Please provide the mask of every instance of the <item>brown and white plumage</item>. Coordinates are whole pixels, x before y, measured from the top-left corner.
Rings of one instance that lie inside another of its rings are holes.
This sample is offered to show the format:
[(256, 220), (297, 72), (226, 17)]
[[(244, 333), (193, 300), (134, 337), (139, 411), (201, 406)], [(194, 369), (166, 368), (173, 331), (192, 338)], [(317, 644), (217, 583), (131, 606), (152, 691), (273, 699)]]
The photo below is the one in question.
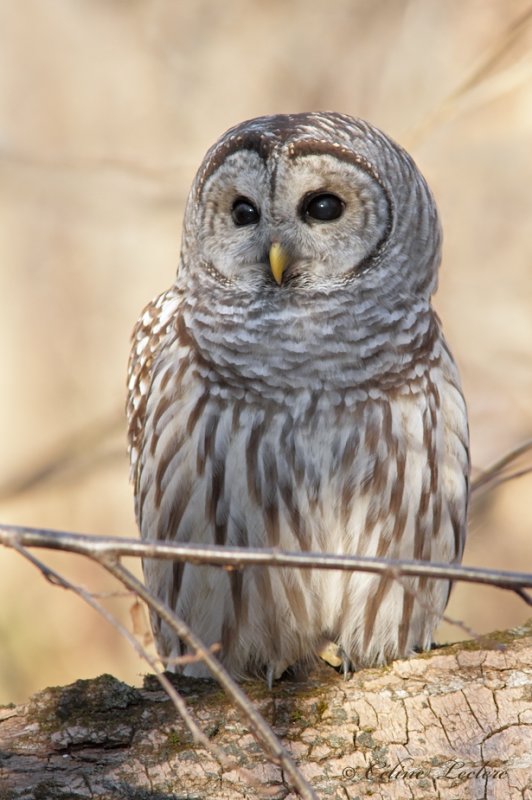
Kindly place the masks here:
[[(207, 154), (193, 184), (186, 209), (180, 265), (174, 285), (146, 308), (134, 331), (129, 380), (129, 437), (137, 516), (142, 538), (303, 550), (449, 562), (460, 561), (465, 535), (469, 467), (466, 411), (455, 366), (430, 303), (440, 258), (440, 229), (435, 205), (425, 182), (408, 154), (367, 123), (331, 112), (258, 118), (228, 131)], [(278, 677), (287, 666), (309, 663), (327, 640), (335, 641), (355, 666), (377, 663), (427, 647), (448, 600), (449, 584), (417, 578), (401, 583), (367, 574), (252, 568), (231, 574), (215, 568), (148, 560), (144, 566), (147, 586), (181, 615), (207, 644), (221, 642), (221, 659), (234, 675), (265, 674)], [(162, 657), (182, 655), (182, 644), (158, 619), (151, 620)], [(201, 663), (186, 665), (186, 674), (206, 675)]]

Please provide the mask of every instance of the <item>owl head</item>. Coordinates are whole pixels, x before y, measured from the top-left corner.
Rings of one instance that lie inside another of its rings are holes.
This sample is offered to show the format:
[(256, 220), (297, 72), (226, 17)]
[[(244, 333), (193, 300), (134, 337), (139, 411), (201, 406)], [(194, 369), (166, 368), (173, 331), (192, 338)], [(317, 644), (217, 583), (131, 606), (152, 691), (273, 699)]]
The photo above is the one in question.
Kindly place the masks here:
[(440, 255), (441, 234), (436, 207), (426, 183), (410, 156), (379, 130), (365, 122), (338, 113), (315, 113), (261, 117), (242, 123), (226, 132), (206, 155), (193, 184), (185, 213), (183, 247), (179, 279), (186, 282), (194, 270), (194, 279), (230, 292), (262, 294), (273, 300), (293, 294), (352, 290), (393, 304), (394, 297), (429, 297), (435, 288)]

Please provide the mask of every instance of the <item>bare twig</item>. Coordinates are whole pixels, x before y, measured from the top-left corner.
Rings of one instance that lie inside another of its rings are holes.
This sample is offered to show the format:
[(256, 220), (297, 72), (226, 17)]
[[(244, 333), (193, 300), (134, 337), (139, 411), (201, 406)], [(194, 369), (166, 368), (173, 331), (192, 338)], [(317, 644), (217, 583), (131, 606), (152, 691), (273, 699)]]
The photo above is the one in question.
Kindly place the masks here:
[(315, 793), (303, 776), (276, 735), (262, 716), (254, 707), (247, 696), (229, 674), (207, 646), (199, 638), (182, 619), (177, 616), (169, 607), (150, 593), (142, 583), (113, 556), (96, 556), (96, 560), (128, 588), (134, 591), (178, 636), (190, 648), (196, 653), (207, 666), (214, 677), (246, 718), (255, 736), (267, 751), (273, 761), (279, 765), (290, 778), (293, 785), (304, 800), (317, 800)]
[[(50, 481), (73, 470), (80, 472), (92, 469), (103, 458), (107, 459), (110, 453), (98, 451), (116, 433), (121, 431), (123, 427), (123, 412), (116, 412), (99, 420), (95, 420), (72, 433), (66, 441), (57, 443), (53, 451), (45, 457), (41, 457), (40, 462), (29, 468), (0, 485), (0, 501), (11, 498), (31, 490), (43, 483)], [(119, 452), (120, 457), (124, 458), (123, 452)]]
[[(457, 619), (450, 617), (446, 614), (441, 616), (441, 621), (461, 630), (468, 637), (472, 640), (479, 640), (482, 634), (476, 631), (470, 626), (462, 620)], [(419, 603), (419, 598), (416, 598), (418, 601)]]
[(510, 471), (508, 469), (520, 457), (532, 451), (532, 437), (512, 450), (485, 470), (480, 471), (476, 478), (472, 481), (471, 488), (474, 493), (487, 486), (493, 488), (504, 482), (521, 477), (532, 472), (532, 465), (523, 468)]
[(74, 584), (33, 555), (24, 547), (18, 544), (13, 544), (14, 549), (23, 557), (35, 566), (49, 582), (58, 587), (71, 591), (76, 594), (95, 610), (124, 637), (137, 653), (141, 659), (145, 661), (154, 672), (162, 687), (166, 691), (191, 733), (195, 741), (199, 742), (212, 751), (225, 766), (231, 766), (225, 754), (208, 739), (191, 716), (185, 703), (175, 688), (158, 667), (156, 661), (122, 623), (102, 605), (96, 600), (94, 595), (81, 586)]
[[(173, 163), (158, 164), (129, 159), (114, 157), (93, 157), (84, 155), (67, 157), (63, 154), (60, 158), (35, 155), (34, 151), (11, 147), (7, 148), (3, 146), (0, 150), (0, 161), (43, 170), (72, 172), (123, 173), (134, 179), (162, 184), (175, 181), (183, 171), (190, 171), (197, 166), (195, 160), (182, 157)], [(172, 192), (172, 198), (175, 202), (176, 192)]]
[[(295, 789), (304, 800), (317, 800), (316, 795), (266, 721), (212, 653), (184, 622), (164, 604), (149, 593), (136, 577), (110, 556), (94, 559), (131, 591), (141, 598), (191, 647), (196, 651), (198, 657), (207, 664), (213, 675), (244, 715), (256, 737), (263, 745), (271, 757), (289, 776)], [(252, 776), (230, 761), (226, 754), (207, 737), (191, 715), (183, 699), (169, 680), (158, 668), (156, 662), (129, 631), (83, 587), (73, 584), (32, 554), (23, 546), (15, 542), (12, 546), (17, 552), (40, 570), (44, 577), (54, 585), (74, 592), (107, 620), (130, 643), (137, 653), (153, 670), (162, 687), (167, 693), (196, 741), (211, 751), (226, 769), (239, 771), (246, 780), (250, 781)]]
[[(488, 80), (490, 73), (499, 63), (505, 55), (526, 30), (532, 21), (532, 7), (528, 7), (520, 16), (513, 20), (501, 36), (496, 39), (462, 81), (412, 130), (402, 137), (402, 141), (410, 148), (415, 148), (436, 128), (455, 114), (460, 101), (464, 97), (468, 96), (484, 82)], [(517, 71), (513, 68), (510, 80), (498, 82), (503, 90), (516, 85), (518, 81), (523, 82), (529, 78), (530, 68), (525, 68)]]
[[(221, 763), (227, 766), (228, 758), (213, 745), (191, 716), (183, 700), (169, 681), (160, 672), (155, 661), (132, 635), (86, 590), (72, 584), (27, 551), (28, 547), (44, 548), (82, 554), (99, 563), (128, 589), (139, 597), (185, 642), (193, 658), (201, 659), (246, 718), (253, 733), (268, 753), (271, 760), (282, 768), (301, 797), (307, 800), (316, 800), (315, 794), (270, 727), (252, 705), (245, 694), (229, 675), (212, 652), (174, 612), (150, 593), (137, 578), (122, 565), (119, 559), (124, 556), (164, 559), (219, 566), (228, 569), (240, 569), (246, 566), (283, 567), (364, 571), (399, 580), (403, 585), (407, 576), (423, 576), (428, 578), (488, 584), (511, 590), (530, 605), (532, 600), (526, 589), (532, 586), (532, 574), (414, 561), (404, 561), (314, 553), (290, 553), (272, 549), (242, 548), (184, 544), (169, 542), (145, 542), (115, 537), (103, 537), (0, 524), (0, 544), (13, 548), (40, 569), (47, 579), (57, 585), (74, 591), (113, 624), (152, 668), (196, 740), (213, 750)], [(506, 468), (532, 446), (532, 442), (527, 442), (497, 463), (475, 481), (475, 490), (491, 481), (492, 476), (502, 476)]]
[(523, 597), (523, 589), (532, 588), (532, 573), (527, 573), (409, 560), (400, 560), (306, 552), (288, 552), (270, 548), (246, 548), (211, 545), (197, 545), (160, 541), (152, 542), (114, 537), (106, 537), (0, 524), (0, 544), (10, 547), (17, 543), (27, 547), (45, 548), (77, 553), (99, 560), (129, 556), (180, 561), (239, 569), (247, 566), (288, 567), (308, 569), (336, 569), (344, 571), (362, 571), (394, 578), (401, 576), (414, 576), (491, 585), (514, 591)]

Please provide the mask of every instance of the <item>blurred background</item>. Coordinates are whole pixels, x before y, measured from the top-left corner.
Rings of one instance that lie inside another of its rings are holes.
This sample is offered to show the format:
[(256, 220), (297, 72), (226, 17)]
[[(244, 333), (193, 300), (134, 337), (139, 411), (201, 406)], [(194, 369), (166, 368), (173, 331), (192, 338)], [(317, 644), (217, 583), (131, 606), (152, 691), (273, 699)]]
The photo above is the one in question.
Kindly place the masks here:
[[(137, 536), (125, 446), (125, 380), (130, 331), (143, 305), (171, 283), (177, 265), (182, 211), (188, 188), (207, 147), (229, 126), (254, 115), (330, 108), (369, 119), (406, 147), (421, 167), (439, 203), (445, 234), (444, 260), (435, 304), (460, 367), (469, 407), (475, 475), (532, 435), (532, 86), (532, 5), (524, 0), (276, 0), (264, 3), (242, 0), (174, 2), (170, 0), (0, 0), (0, 521), (88, 533)], [(112, 628), (72, 594), (52, 586), (17, 554), (0, 548), (0, 702), (22, 701), (37, 689), (107, 672), (137, 684), (146, 667)], [(532, 570), (532, 477), (528, 475), (478, 493), (474, 503), (465, 562), (481, 566)], [(523, 601), (501, 591), (462, 585), (454, 590), (448, 614), (478, 633), (518, 624), (530, 614)], [(99, 569), (76, 556), (38, 554), (73, 580), (103, 594), (118, 588)], [(131, 629), (131, 597), (108, 601)], [(438, 640), (467, 638), (463, 629), (444, 625)]]

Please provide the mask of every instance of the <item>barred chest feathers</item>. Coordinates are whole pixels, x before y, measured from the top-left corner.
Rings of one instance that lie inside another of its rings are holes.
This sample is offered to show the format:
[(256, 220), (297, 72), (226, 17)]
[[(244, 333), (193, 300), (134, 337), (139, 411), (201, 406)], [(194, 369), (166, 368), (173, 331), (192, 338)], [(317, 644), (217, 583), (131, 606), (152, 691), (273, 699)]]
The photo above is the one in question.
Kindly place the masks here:
[[(411, 365), (409, 381), (387, 390), (357, 385), (351, 392), (341, 386), (324, 392), (302, 389), (283, 394), (281, 403), (235, 385), (224, 385), (208, 363), (193, 357), (192, 340), (182, 330), (159, 356), (146, 409), (146, 448), (142, 455), (137, 511), (140, 526), (149, 538), (246, 546), (449, 562), (461, 559), (464, 532), (463, 421), (464, 407), (455, 370), (445, 347), (437, 339), (427, 366)], [(276, 678), (291, 664), (311, 663), (326, 640), (336, 641), (355, 666), (379, 663), (430, 645), (432, 632), (446, 605), (449, 588), (447, 583), (405, 579), (401, 584), (367, 574), (250, 569), (241, 574), (213, 568), (149, 562), (145, 566), (147, 584), (157, 584), (159, 594), (207, 643), (222, 642), (225, 663), (235, 675), (259, 674), (271, 668)], [(163, 627), (159, 634), (162, 652), (170, 658), (181, 654), (180, 643)], [(196, 675), (207, 675), (201, 664), (191, 664), (183, 671)]]

